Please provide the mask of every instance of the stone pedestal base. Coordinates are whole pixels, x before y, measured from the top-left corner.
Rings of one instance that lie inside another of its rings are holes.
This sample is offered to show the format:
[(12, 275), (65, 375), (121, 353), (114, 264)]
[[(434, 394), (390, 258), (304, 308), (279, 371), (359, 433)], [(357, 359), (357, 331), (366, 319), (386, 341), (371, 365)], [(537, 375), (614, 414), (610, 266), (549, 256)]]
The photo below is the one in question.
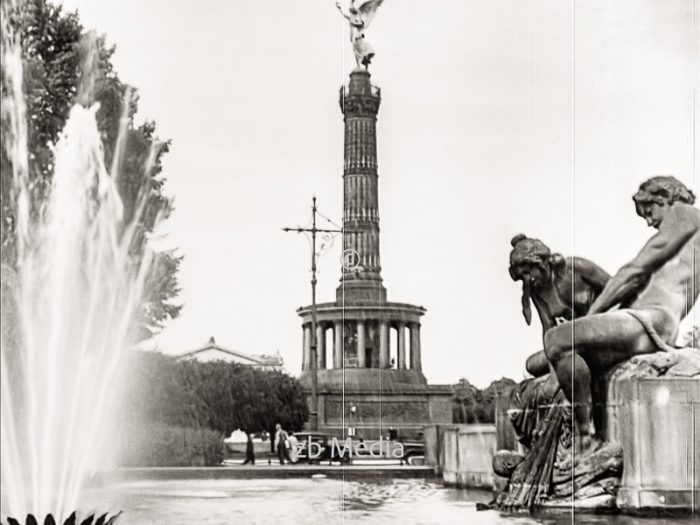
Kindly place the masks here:
[[(633, 358), (631, 365), (624, 365), (613, 373), (608, 391), (607, 414), (608, 441), (622, 445), (624, 469), (617, 500), (619, 509), (633, 511), (652, 510), (667, 510), (700, 511), (700, 378), (693, 369), (693, 362), (698, 362), (700, 353), (684, 350), (675, 355), (671, 352)], [(666, 368), (661, 377), (650, 377), (660, 365)]]
[(444, 485), (465, 488), (494, 489), (494, 475), (492, 467), (492, 459), (496, 451), (496, 431), (494, 425), (463, 424), (447, 426), (442, 431), (442, 448), (440, 461)]
[[(522, 459), (513, 470), (508, 463), (514, 457), (512, 441), (504, 428), (496, 429), (504, 448), (495, 454), (494, 470), (509, 479), (508, 490), (500, 492), (497, 504), (500, 508), (519, 510), (536, 507), (557, 508), (573, 504), (575, 508), (591, 510), (620, 510), (630, 513), (696, 513), (700, 511), (700, 350), (685, 349), (635, 356), (599, 378), (594, 399), (596, 429), (604, 443), (582, 455), (573, 455), (570, 405), (561, 392), (553, 395), (547, 387), (550, 377), (524, 381), (510, 392), (511, 410), (505, 399), (496, 405), (499, 411), (506, 411), (514, 428), (526, 448)], [(506, 417), (497, 417), (497, 427), (507, 424)]]
[[(378, 439), (380, 435), (386, 439), (391, 431), (396, 434), (392, 437), (418, 439), (425, 425), (451, 423), (451, 387), (444, 385), (428, 385), (422, 373), (414, 370), (370, 369), (347, 369), (343, 370), (318, 370), (319, 431), (341, 438), (347, 437), (349, 429), (353, 429), (355, 436), (367, 439)], [(302, 385), (306, 393), (310, 395), (310, 377), (306, 372), (302, 377)]]

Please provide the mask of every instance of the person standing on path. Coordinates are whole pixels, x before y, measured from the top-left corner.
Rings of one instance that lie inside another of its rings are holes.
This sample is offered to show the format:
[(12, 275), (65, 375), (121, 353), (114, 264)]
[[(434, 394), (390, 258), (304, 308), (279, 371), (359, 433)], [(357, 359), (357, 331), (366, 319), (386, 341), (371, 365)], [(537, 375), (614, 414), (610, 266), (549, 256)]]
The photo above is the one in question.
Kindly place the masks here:
[(255, 465), (255, 455), (254, 451), (253, 434), (248, 432), (247, 439), (245, 457), (245, 461), (241, 464), (245, 465), (248, 464)]
[(287, 447), (288, 445), (288, 434), (282, 429), (281, 424), (277, 423), (276, 426), (276, 431), (274, 441), (274, 445), (277, 452), (280, 465), (285, 465), (285, 458), (288, 459)]

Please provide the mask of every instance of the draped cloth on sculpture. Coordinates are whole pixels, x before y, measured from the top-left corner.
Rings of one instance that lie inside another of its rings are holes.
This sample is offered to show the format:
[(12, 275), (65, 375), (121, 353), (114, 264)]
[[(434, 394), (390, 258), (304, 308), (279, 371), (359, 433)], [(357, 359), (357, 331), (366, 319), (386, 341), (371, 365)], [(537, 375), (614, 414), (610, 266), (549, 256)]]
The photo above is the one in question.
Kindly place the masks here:
[(509, 411), (511, 421), (521, 443), (530, 449), (523, 460), (515, 469), (510, 480), (508, 493), (502, 495), (499, 506), (510, 509), (533, 509), (550, 493), (552, 476), (558, 446), (566, 430), (564, 422), (571, 417), (571, 411), (560, 388), (552, 389), (551, 381), (546, 377), (537, 379), (524, 381), (514, 388), (511, 395), (511, 402), (514, 409)]
[(353, 40), (353, 49), (356, 56), (361, 57), (361, 63), (366, 66), (370, 64), (371, 60), (374, 56), (375, 52), (372, 46), (368, 43), (364, 37), (364, 35), (360, 35)]

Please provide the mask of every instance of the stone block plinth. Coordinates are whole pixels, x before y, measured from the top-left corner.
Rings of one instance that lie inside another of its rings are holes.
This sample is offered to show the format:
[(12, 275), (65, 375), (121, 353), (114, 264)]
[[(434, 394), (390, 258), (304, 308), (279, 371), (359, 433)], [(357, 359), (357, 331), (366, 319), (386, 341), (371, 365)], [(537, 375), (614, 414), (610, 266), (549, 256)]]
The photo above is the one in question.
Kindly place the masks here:
[(674, 377), (665, 376), (649, 378), (613, 378), (610, 384), (607, 401), (608, 439), (623, 446), (624, 470), (617, 499), (619, 509), (633, 511), (654, 510), (678, 510), (691, 512), (700, 510), (700, 377)]
[(492, 489), (494, 485), (494, 475), (492, 465), (493, 457), (496, 451), (496, 432), (495, 425), (464, 424), (458, 425), (445, 426), (441, 436), (443, 440), (440, 461), (444, 484), (451, 486), (456, 486), (462, 488), (471, 488)]

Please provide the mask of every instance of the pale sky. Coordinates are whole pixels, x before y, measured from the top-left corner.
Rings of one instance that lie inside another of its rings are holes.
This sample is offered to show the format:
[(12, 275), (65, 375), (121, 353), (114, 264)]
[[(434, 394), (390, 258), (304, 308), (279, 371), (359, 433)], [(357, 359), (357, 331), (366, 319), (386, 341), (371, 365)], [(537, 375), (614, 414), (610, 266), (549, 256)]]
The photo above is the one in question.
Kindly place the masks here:
[[(424, 373), (432, 383), (452, 383), (464, 376), (480, 387), (501, 376), (523, 378), (525, 358), (541, 346), (541, 329), (536, 321), (528, 328), (521, 315), (520, 286), (510, 280), (507, 269), (510, 237), (520, 232), (542, 239), (556, 252), (590, 258), (612, 273), (633, 257), (652, 232), (636, 214), (630, 198), (642, 181), (655, 174), (674, 174), (697, 191), (698, 133), (700, 126), (698, 87), (700, 13), (691, 0), (481, 1), (465, 0), (385, 0), (366, 36), (377, 52), (371, 68), (373, 82), (383, 89), (378, 125), (382, 267), (389, 300), (426, 306), (422, 332)], [(157, 338), (163, 352), (180, 353), (201, 345), (212, 335), (223, 345), (253, 354), (280, 351), (290, 374), (300, 373), (302, 331), (295, 309), (310, 302), (309, 247), (303, 238), (280, 229), (309, 223), (311, 195), (316, 194), (321, 211), (339, 223), (342, 216), (343, 125), (337, 91), (354, 65), (345, 23), (330, 0), (64, 0), (67, 9), (78, 9), (84, 26), (103, 32), (117, 49), (113, 62), (121, 78), (140, 90), (140, 117), (156, 120), (160, 137), (174, 141), (163, 168), (177, 208), (165, 228), (169, 243), (185, 256), (180, 275), (184, 310)], [(318, 301), (333, 301), (339, 276), (340, 239), (320, 261)]]

